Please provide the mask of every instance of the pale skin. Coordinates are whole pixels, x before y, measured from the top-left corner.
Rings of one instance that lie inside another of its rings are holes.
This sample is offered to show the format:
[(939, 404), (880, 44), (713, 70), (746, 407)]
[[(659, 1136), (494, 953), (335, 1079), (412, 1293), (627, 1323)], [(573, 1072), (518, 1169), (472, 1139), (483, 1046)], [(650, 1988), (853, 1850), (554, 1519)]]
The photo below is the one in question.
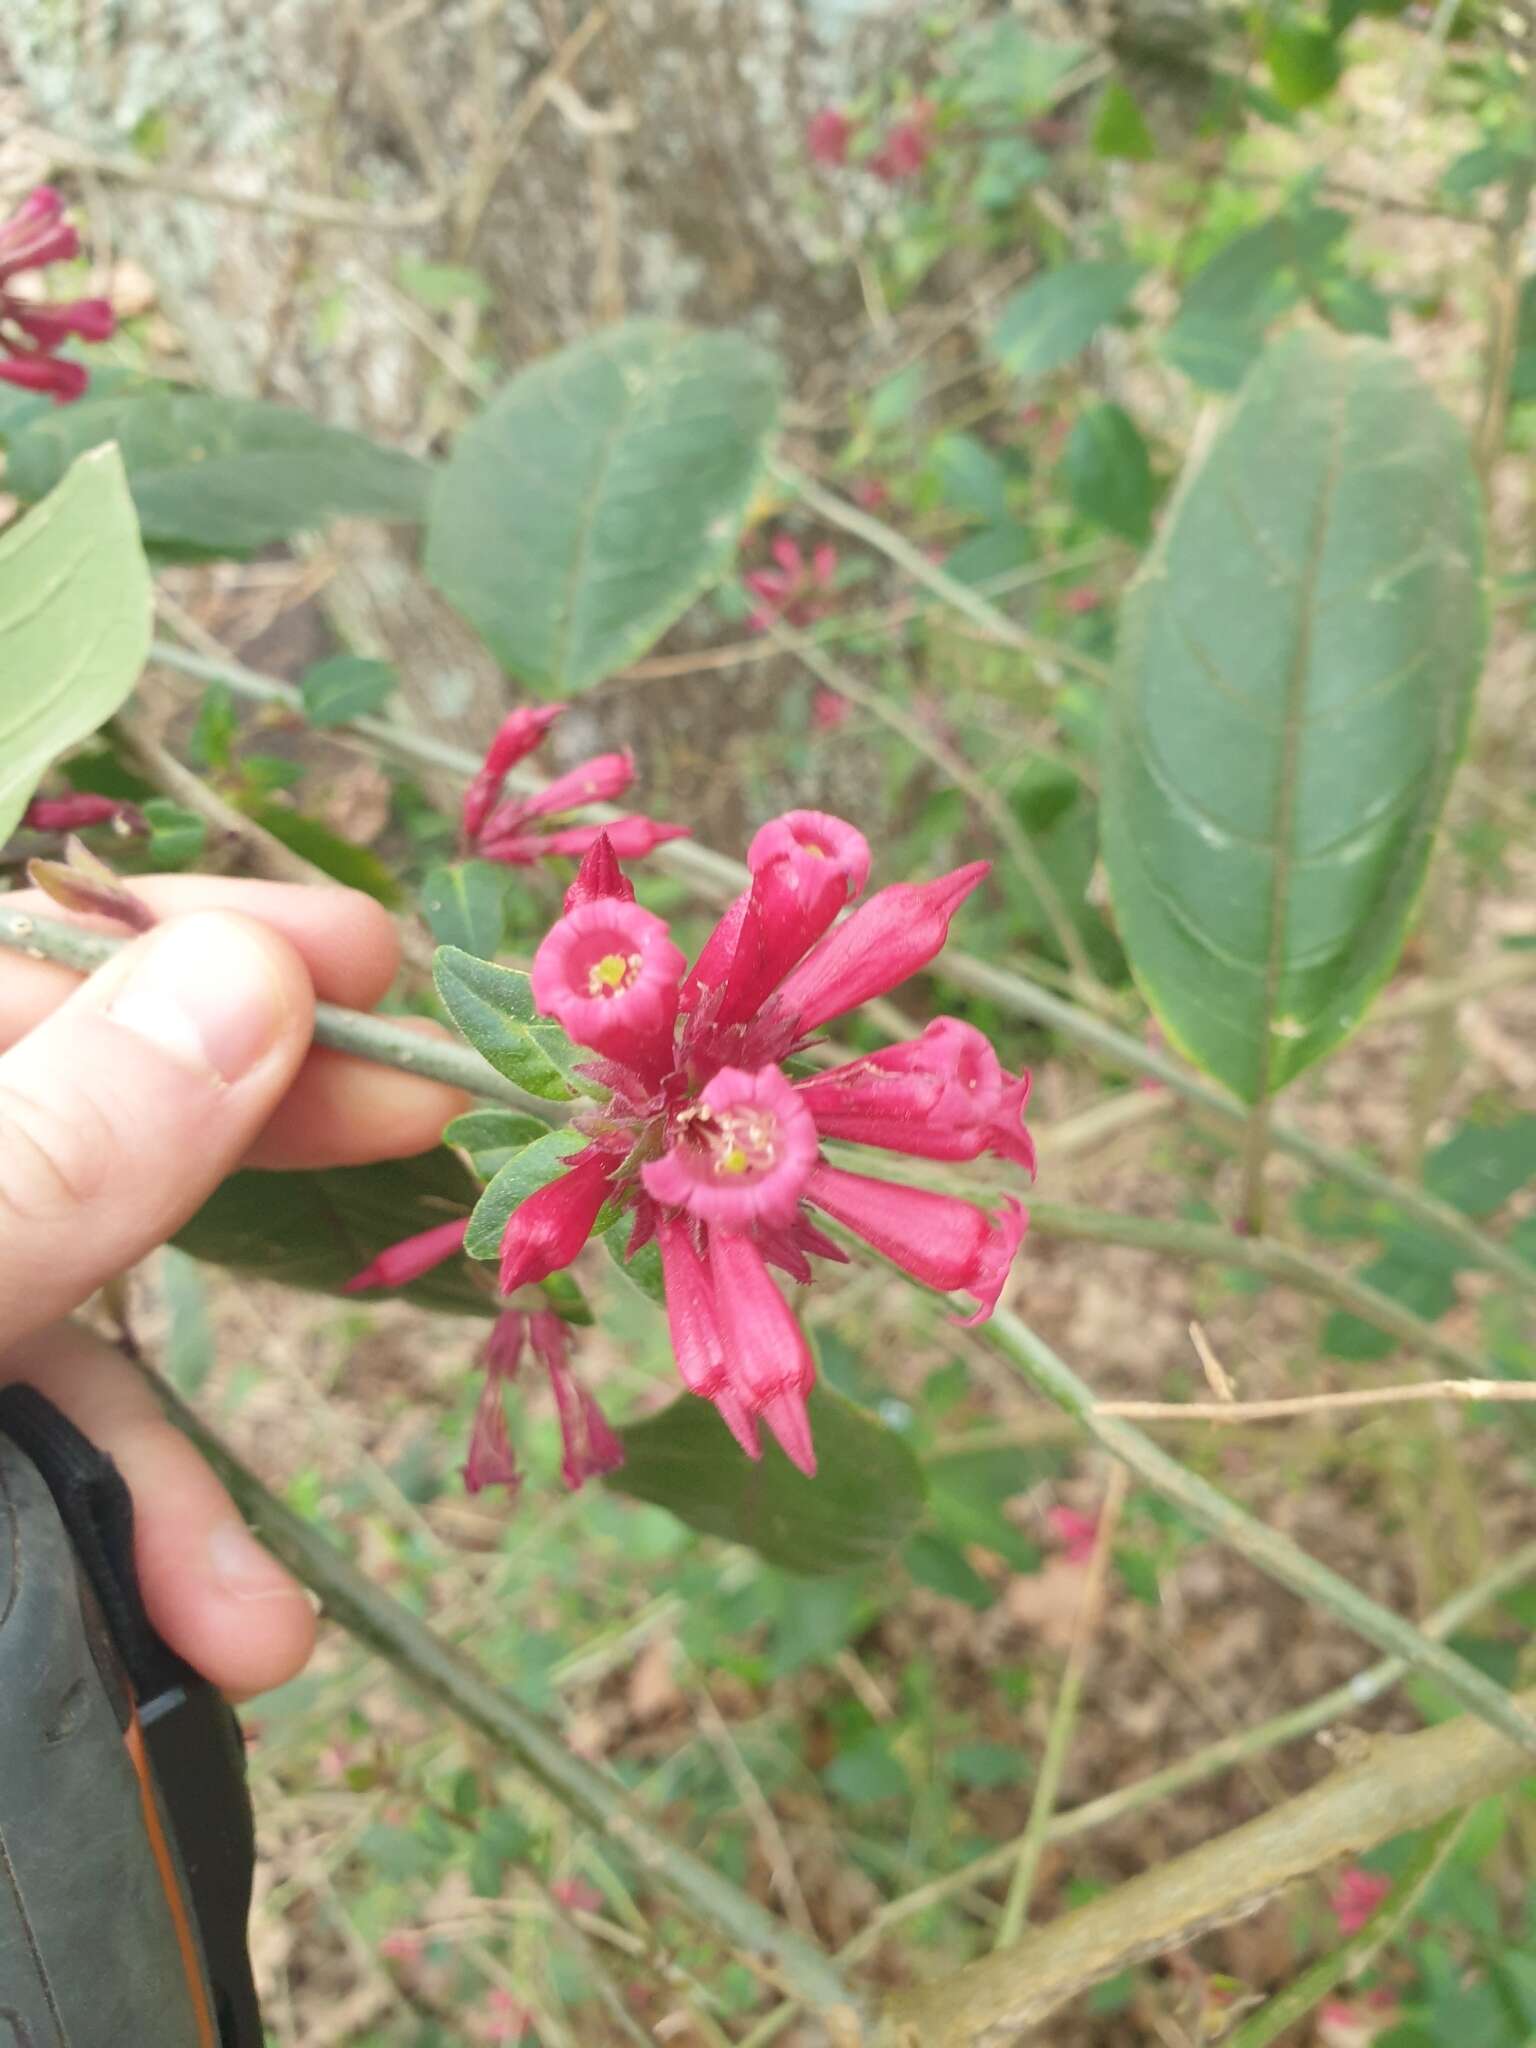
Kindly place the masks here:
[[(315, 999), (367, 1010), (381, 999), (399, 967), (395, 928), (380, 906), (353, 891), (174, 875), (133, 883), (163, 921), (87, 981), (55, 965), (0, 952), (0, 1383), (22, 1378), (39, 1387), (118, 1463), (135, 1497), (137, 1562), (150, 1617), (170, 1645), (235, 1698), (283, 1683), (303, 1667), (315, 1640), (315, 1617), (308, 1596), (245, 1530), (227, 1493), (197, 1453), (162, 1417), (149, 1388), (115, 1348), (69, 1320), (99, 1287), (162, 1244), (236, 1165), (299, 1168), (366, 1162), (426, 1150), (466, 1101), (445, 1086), (310, 1045)], [(15, 895), (6, 906), (62, 914), (39, 896)]]

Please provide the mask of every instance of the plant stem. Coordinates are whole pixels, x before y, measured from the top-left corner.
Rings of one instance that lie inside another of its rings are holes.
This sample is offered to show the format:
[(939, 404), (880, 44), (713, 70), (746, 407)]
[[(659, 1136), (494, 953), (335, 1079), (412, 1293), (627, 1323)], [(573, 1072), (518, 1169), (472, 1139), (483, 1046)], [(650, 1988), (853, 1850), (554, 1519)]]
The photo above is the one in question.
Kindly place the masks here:
[[(435, 1080), (467, 1093), (535, 1114), (552, 1123), (563, 1120), (564, 1106), (530, 1096), (497, 1073), (477, 1053), (459, 1041), (415, 1031), (389, 1019), (319, 1001), (315, 1008), (314, 1038), (319, 1044)], [(3, 907), (0, 899), (0, 947), (88, 974), (112, 958), (127, 941)]]
[(863, 540), (982, 629), (996, 642), (1032, 656), (1045, 680), (1058, 683), (1065, 667), (1096, 679), (1106, 678), (1105, 665), (1065, 643), (1053, 642), (1028, 632), (971, 587), (950, 576), (920, 549), (886, 523), (853, 506), (787, 462), (777, 461), (770, 465), (777, 480), (821, 518)]
[[(1357, 1713), (1394, 1687), (1410, 1668), (1405, 1658), (1387, 1657), (1313, 1700), (1218, 1741), (1173, 1764), (1055, 1816), (1046, 1833), (1047, 1843), (1059, 1842), (1113, 1824), (1233, 1768), (1314, 1733), (1345, 1716)], [(1018, 1842), (1009, 1842), (890, 1902), (838, 1954), (844, 1964), (869, 1953), (892, 1926), (1008, 1870), (1018, 1854)], [(1525, 1544), (1484, 1577), (1443, 1604), (1419, 1626), (1425, 1635), (1439, 1640), (1457, 1631), (1487, 1605), (1536, 1574), (1536, 1543)]]
[(1263, 1234), (1266, 1224), (1265, 1172), (1271, 1142), (1271, 1103), (1268, 1095), (1251, 1108), (1245, 1121), (1241, 1158), (1241, 1187), (1239, 1199), (1239, 1214), (1246, 1229), (1255, 1235)]
[(1021, 1370), (1043, 1395), (1080, 1421), (1088, 1432), (1156, 1491), (1179, 1506), (1256, 1567), (1310, 1603), (1329, 1612), (1379, 1648), (1436, 1677), (1464, 1705), (1507, 1738), (1536, 1755), (1536, 1724), (1508, 1693), (1469, 1662), (1381, 1605), (1179, 1463), (1134, 1426), (1097, 1413), (1095, 1394), (1035, 1332), (1006, 1310), (999, 1310), (976, 1336)]
[[(960, 989), (980, 996), (1087, 1049), (1114, 1067), (1155, 1079), (1224, 1122), (1242, 1124), (1249, 1112), (1233, 1098), (1132, 1034), (1088, 1013), (1010, 969), (949, 948), (942, 956), (944, 978)], [(1531, 1299), (1536, 1299), (1536, 1266), (1479, 1230), (1455, 1208), (1385, 1174), (1350, 1152), (1314, 1138), (1299, 1128), (1275, 1120), (1269, 1133), (1272, 1145), (1400, 1213), (1464, 1252), (1469, 1263), (1500, 1273)], [(279, 703), (301, 712), (302, 700), (296, 687), (223, 658), (213, 658), (156, 640), (150, 659), (202, 680), (219, 681), (256, 701)], [(690, 839), (659, 846), (650, 857), (656, 866), (679, 877), (709, 901), (730, 900), (751, 881), (746, 867)], [(396, 758), (468, 778), (481, 766), (478, 755), (381, 719), (363, 718), (348, 728)], [(519, 768), (508, 779), (512, 787), (532, 793), (544, 787), (541, 777)], [(612, 807), (593, 807), (595, 816), (617, 816)]]
[(1237, 1401), (1162, 1402), (1131, 1400), (1098, 1403), (1100, 1416), (1153, 1421), (1196, 1421), (1231, 1424), (1303, 1418), (1435, 1401), (1522, 1403), (1536, 1401), (1536, 1382), (1534, 1381), (1440, 1380), (1403, 1386), (1375, 1387), (1269, 1400)]
[(1449, 1817), (1428, 1833), (1396, 1888), (1354, 1936), (1323, 1957), (1243, 2023), (1230, 2038), (1227, 2048), (1267, 2048), (1303, 2019), (1345, 1978), (1361, 1974), (1379, 1953), (1397, 1937), (1460, 1842), (1471, 1810)]
[[(1519, 1784), (1530, 1773), (1530, 1753), (1468, 1715), (1423, 1732), (1378, 1740), (1359, 1765), (1334, 1772), (1309, 1791), (1186, 1854), (1175, 1857), (945, 1980), (893, 1996), (876, 2048), (1005, 2048), (1096, 1982), (1254, 1911), (1283, 1886), (1344, 1855), (1357, 1854), (1395, 1836), (1427, 1826)], [(1526, 1694), (1521, 1705), (1536, 1706), (1536, 1695)]]
[(1031, 1228), (1042, 1236), (1123, 1246), (1224, 1265), (1284, 1282), (1305, 1293), (1330, 1302), (1378, 1328), (1403, 1345), (1447, 1365), (1458, 1377), (1480, 1378), (1487, 1374), (1484, 1359), (1440, 1333), (1433, 1325), (1358, 1278), (1332, 1269), (1309, 1255), (1273, 1239), (1241, 1236), (1219, 1226), (1115, 1214), (1086, 1207), (1031, 1201)]
[(994, 1945), (1003, 1948), (1017, 1940), (1027, 1919), (1030, 1896), (1046, 1842), (1076, 1721), (1092, 1644), (1101, 1615), (1108, 1570), (1126, 1488), (1126, 1467), (1116, 1464), (1101, 1507), (1089, 1567), (1082, 1588), (1067, 1659), (1050, 1720), (1027, 1825), (1018, 1843), (1017, 1857)]
[(747, 1957), (762, 1957), (809, 2006), (834, 2020), (852, 2018), (855, 2001), (830, 1960), (710, 1867), (675, 1845), (634, 1807), (617, 1783), (570, 1752), (554, 1729), (493, 1683), (480, 1667), (371, 1582), (319, 1531), (276, 1498), (162, 1379), (146, 1374), (175, 1425), (195, 1444), (222, 1479), (255, 1533), (322, 1601), (326, 1613), (422, 1692), (480, 1733), (496, 1750), (530, 1774), (552, 1797), (622, 1852), (689, 1909), (696, 1921)]

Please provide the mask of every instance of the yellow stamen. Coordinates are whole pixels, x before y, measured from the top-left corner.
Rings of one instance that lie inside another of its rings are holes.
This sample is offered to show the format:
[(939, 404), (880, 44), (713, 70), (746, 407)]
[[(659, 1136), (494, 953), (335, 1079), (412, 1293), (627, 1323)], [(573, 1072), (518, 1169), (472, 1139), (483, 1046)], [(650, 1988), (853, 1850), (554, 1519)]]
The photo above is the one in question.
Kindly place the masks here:
[(614, 952), (605, 956), (591, 966), (588, 972), (588, 993), (593, 996), (618, 993), (627, 986), (633, 973), (637, 971), (641, 963), (638, 954), (627, 958)]

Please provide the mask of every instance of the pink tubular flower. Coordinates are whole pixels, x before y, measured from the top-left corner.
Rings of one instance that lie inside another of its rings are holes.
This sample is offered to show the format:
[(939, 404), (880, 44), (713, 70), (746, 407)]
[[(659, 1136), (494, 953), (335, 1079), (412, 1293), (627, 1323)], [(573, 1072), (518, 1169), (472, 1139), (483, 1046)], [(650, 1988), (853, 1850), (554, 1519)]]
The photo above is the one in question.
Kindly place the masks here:
[(692, 1216), (725, 1230), (745, 1230), (758, 1221), (777, 1226), (792, 1224), (818, 1152), (818, 1129), (803, 1101), (775, 1065), (751, 1073), (724, 1067), (706, 1084), (693, 1110), (678, 1119), (676, 1140), (664, 1156), (642, 1167), (644, 1188), (660, 1205), (682, 1208)]
[(805, 626), (831, 609), (828, 600), (837, 572), (838, 551), (827, 543), (814, 548), (808, 562), (798, 542), (790, 535), (780, 534), (773, 539), (769, 549), (776, 567), (748, 571), (743, 578), (744, 587), (758, 602), (758, 607), (747, 619), (750, 630), (763, 633), (775, 619), (793, 626)]
[(548, 1374), (560, 1424), (563, 1448), (562, 1475), (567, 1489), (577, 1491), (587, 1479), (610, 1473), (624, 1464), (625, 1452), (590, 1392), (576, 1384), (569, 1366), (569, 1340), (565, 1324), (549, 1310), (535, 1311), (528, 1319), (531, 1346)]
[(586, 1242), (610, 1189), (611, 1161), (599, 1154), (585, 1157), (523, 1201), (510, 1218), (502, 1241), (499, 1286), (504, 1295), (545, 1278), (569, 1265)]
[(853, 130), (853, 122), (847, 113), (837, 108), (829, 107), (820, 110), (808, 120), (805, 136), (807, 152), (813, 162), (829, 167), (840, 167), (846, 164), (849, 144)]
[(580, 905), (557, 921), (535, 954), (531, 979), (534, 998), (543, 1014), (554, 1016), (577, 1043), (650, 1074), (660, 1063), (669, 1065), (685, 957), (671, 940), (665, 922), (634, 903), (610, 897)]
[(1101, 608), (1105, 601), (1103, 594), (1093, 587), (1084, 585), (1071, 588), (1064, 593), (1061, 600), (1063, 608), (1069, 614), (1075, 616), (1085, 615)]
[(814, 1117), (822, 1137), (865, 1144), (927, 1158), (968, 1161), (989, 1152), (1011, 1159), (1035, 1176), (1035, 1149), (1022, 1119), (1031, 1081), (1027, 1073), (1015, 1079), (1005, 1076), (986, 1036), (958, 1018), (942, 1017), (931, 1022), (920, 1037), (828, 1071), (800, 1084), (799, 1094)]
[(841, 730), (848, 722), (853, 708), (849, 700), (832, 689), (820, 688), (814, 694), (811, 705), (811, 724), (818, 733), (831, 734)]
[(989, 872), (990, 864), (979, 860), (925, 885), (896, 883), (877, 893), (820, 942), (787, 978), (778, 991), (779, 1004), (803, 1034), (889, 990), (928, 964), (944, 946), (951, 917)]
[(64, 303), (46, 303), (9, 290), (12, 279), (76, 257), (80, 248), (76, 230), (63, 220), (63, 199), (52, 187), (37, 187), (8, 220), (0, 224), (0, 380), (54, 397), (61, 404), (81, 397), (87, 387), (88, 373), (82, 364), (56, 354), (71, 337), (96, 343), (110, 338), (116, 328), (111, 302), (101, 298), (84, 298)]
[(1016, 1199), (1006, 1196), (998, 1218), (958, 1198), (884, 1181), (820, 1164), (813, 1171), (805, 1194), (808, 1202), (851, 1230), (917, 1280), (941, 1292), (968, 1292), (978, 1301), (978, 1309), (963, 1321), (977, 1324), (992, 1313), (1026, 1229), (1027, 1217)]
[(569, 913), (586, 903), (606, 899), (616, 899), (628, 902), (636, 900), (634, 887), (621, 870), (610, 838), (605, 831), (599, 830), (597, 837), (584, 854), (577, 873), (564, 896), (564, 910)]
[(556, 1881), (550, 1887), (550, 1897), (566, 1911), (593, 1914), (601, 1912), (604, 1904), (603, 1895), (581, 1877)]
[(356, 1293), (378, 1288), (405, 1286), (462, 1252), (468, 1227), (467, 1218), (443, 1223), (388, 1247), (343, 1285), (343, 1292)]
[(521, 707), (512, 712), (494, 735), (483, 764), (465, 791), (460, 819), (463, 850), (509, 865), (530, 865), (546, 858), (583, 858), (605, 831), (614, 857), (638, 859), (666, 840), (687, 835), (687, 828), (632, 815), (599, 825), (564, 826), (552, 831), (532, 830), (539, 822), (589, 803), (615, 801), (634, 784), (634, 758), (626, 751), (597, 756), (549, 782), (544, 789), (527, 798), (499, 802), (506, 775), (541, 743), (565, 706)]
[(35, 798), (29, 803), (21, 821), (23, 826), (39, 832), (71, 832), (106, 823), (118, 824), (126, 831), (136, 835), (146, 835), (150, 829), (148, 822), (137, 806), (129, 802), (99, 795), (81, 793), (61, 798)]
[(1391, 1890), (1391, 1879), (1384, 1875), (1355, 1864), (1346, 1867), (1329, 1897), (1328, 1903), (1341, 1936), (1348, 1937), (1360, 1931), (1386, 1899)]
[(1065, 1560), (1073, 1564), (1087, 1564), (1093, 1556), (1098, 1534), (1098, 1519), (1065, 1505), (1056, 1505), (1047, 1511), (1046, 1522)]
[(895, 184), (910, 180), (920, 173), (932, 153), (934, 145), (933, 123), (936, 110), (934, 103), (926, 98), (912, 100), (906, 115), (888, 131), (881, 145), (868, 159), (867, 168), (886, 183)]
[(684, 1386), (713, 1403), (748, 1456), (758, 1457), (762, 1422), (804, 1472), (815, 1469), (806, 1406), (814, 1375), (810, 1350), (770, 1268), (808, 1284), (816, 1261), (847, 1259), (816, 1218), (823, 1211), (932, 1288), (971, 1294), (980, 1320), (995, 1305), (1026, 1227), (1023, 1209), (1010, 1196), (995, 1217), (968, 1202), (833, 1169), (820, 1158), (824, 1138), (930, 1158), (966, 1161), (991, 1152), (1033, 1172), (1034, 1154), (1023, 1120), (1029, 1076), (1006, 1074), (986, 1038), (957, 1018), (939, 1018), (914, 1041), (796, 1082), (784, 1070), (826, 1021), (927, 965), (943, 944), (952, 915), (988, 870), (979, 862), (925, 885), (893, 885), (836, 923), (869, 876), (869, 845), (850, 824), (818, 812), (795, 811), (769, 822), (750, 845), (751, 885), (729, 907), (688, 971), (663, 922), (635, 904), (610, 854), (595, 844), (533, 963), (534, 1001), (598, 1058), (583, 1071), (608, 1097), (578, 1106), (572, 1126), (587, 1142), (552, 1183), (513, 1212), (503, 1244), (503, 1288), (542, 1278), (573, 1258), (595, 1224), (630, 1217), (630, 1253), (657, 1242), (672, 1342)]

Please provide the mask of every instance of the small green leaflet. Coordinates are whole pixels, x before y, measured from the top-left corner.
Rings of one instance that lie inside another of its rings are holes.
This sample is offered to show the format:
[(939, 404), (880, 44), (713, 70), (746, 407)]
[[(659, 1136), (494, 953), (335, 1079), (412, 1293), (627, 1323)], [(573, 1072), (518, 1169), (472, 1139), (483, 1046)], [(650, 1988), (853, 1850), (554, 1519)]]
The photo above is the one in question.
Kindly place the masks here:
[(482, 1195), (471, 1218), (465, 1248), (471, 1258), (490, 1260), (499, 1257), (502, 1239), (509, 1219), (527, 1198), (559, 1176), (569, 1155), (584, 1148), (587, 1142), (578, 1132), (551, 1129), (523, 1148), (500, 1167)]
[(444, 1143), (465, 1153), (476, 1176), (486, 1183), (516, 1154), (545, 1134), (548, 1127), (535, 1117), (505, 1108), (487, 1107), (470, 1111), (452, 1120), (442, 1133)]
[(1104, 403), (1084, 412), (1075, 424), (1062, 459), (1062, 471), (1072, 501), (1084, 515), (1139, 545), (1150, 537), (1155, 488), (1146, 444), (1132, 418), (1118, 404)]
[(1091, 261), (1065, 264), (1036, 278), (1005, 302), (990, 340), (991, 350), (1006, 370), (1024, 379), (1039, 377), (1074, 360), (1102, 327), (1123, 311), (1143, 273), (1144, 265), (1128, 261)]
[(306, 672), (299, 683), (305, 714), (311, 724), (320, 727), (340, 726), (378, 710), (398, 684), (396, 672), (388, 663), (342, 653), (325, 659)]
[(586, 1057), (555, 1024), (537, 1017), (528, 975), (476, 957), (453, 945), (438, 948), (434, 963), (434, 979), (442, 1001), (462, 1035), (502, 1075), (535, 1096), (552, 1101), (568, 1101), (580, 1091), (572, 1078), (573, 1068)]

